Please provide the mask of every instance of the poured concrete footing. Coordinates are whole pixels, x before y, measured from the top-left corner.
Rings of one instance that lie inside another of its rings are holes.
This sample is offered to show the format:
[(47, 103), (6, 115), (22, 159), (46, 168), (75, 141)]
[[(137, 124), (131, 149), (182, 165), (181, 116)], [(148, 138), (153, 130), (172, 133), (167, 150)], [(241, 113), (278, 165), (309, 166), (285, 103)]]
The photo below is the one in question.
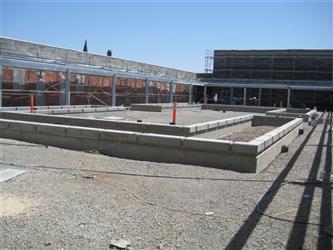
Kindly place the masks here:
[[(282, 145), (287, 144), (298, 135), (298, 130), (303, 124), (302, 119), (296, 118), (256, 139), (248, 143), (177, 136), (145, 133), (73, 126), (21, 121), (15, 120), (0, 119), (1, 125), (0, 131), (3, 138), (13, 139), (69, 149), (80, 150), (95, 151), (112, 156), (131, 159), (161, 162), (177, 163), (197, 165), (231, 170), (243, 172), (258, 172), (265, 168), (280, 152)], [(228, 121), (220, 121), (210, 126), (219, 126), (219, 124), (228, 124)], [(234, 118), (237, 120), (229, 120), (229, 122), (241, 122), (243, 118)], [(203, 127), (209, 129), (209, 124), (204, 124)]]
[(273, 107), (255, 106), (249, 106), (233, 105), (215, 104), (210, 104), (206, 105), (202, 105), (202, 109), (208, 109), (218, 111), (228, 111), (245, 112), (260, 113), (264, 113), (268, 111), (275, 110), (279, 109), (280, 108)]
[(269, 111), (266, 112), (266, 115), (278, 117), (295, 117), (302, 118), (304, 122), (307, 122), (309, 119), (309, 117), (316, 116), (317, 111), (315, 110), (302, 109), (286, 108), (288, 109), (285, 108), (281, 109)]
[[(173, 107), (173, 103), (160, 103), (158, 104), (132, 104), (130, 105), (130, 109), (133, 111), (141, 111), (158, 112), (162, 112), (162, 110), (168, 109), (172, 109)], [(178, 108), (196, 108), (201, 107), (201, 104), (195, 104), (181, 103), (177, 103), (176, 106)]]

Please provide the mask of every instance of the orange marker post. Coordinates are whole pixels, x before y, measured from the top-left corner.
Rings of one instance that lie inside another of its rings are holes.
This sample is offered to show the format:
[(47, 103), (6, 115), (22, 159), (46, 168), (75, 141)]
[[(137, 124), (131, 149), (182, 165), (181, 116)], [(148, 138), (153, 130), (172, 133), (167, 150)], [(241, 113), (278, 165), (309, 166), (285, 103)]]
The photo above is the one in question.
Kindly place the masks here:
[(173, 105), (172, 122), (172, 124), (175, 125), (176, 123), (176, 102), (174, 102)]
[(30, 112), (33, 113), (34, 111), (34, 96), (32, 95), (30, 95)]
[(206, 110), (208, 107), (208, 101), (206, 96), (204, 100), (204, 106)]

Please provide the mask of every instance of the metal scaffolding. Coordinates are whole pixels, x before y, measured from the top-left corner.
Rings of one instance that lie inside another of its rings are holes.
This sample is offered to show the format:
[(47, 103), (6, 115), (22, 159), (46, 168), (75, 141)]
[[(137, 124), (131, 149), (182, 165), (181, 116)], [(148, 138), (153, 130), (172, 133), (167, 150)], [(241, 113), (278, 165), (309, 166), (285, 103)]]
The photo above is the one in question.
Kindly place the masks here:
[(171, 102), (173, 99), (179, 102), (190, 102), (189, 91), (192, 85), (203, 85), (203, 83), (192, 79), (183, 79), (174, 77), (116, 70), (110, 68), (73, 64), (62, 62), (45, 60), (37, 58), (25, 58), (5, 55), (1, 55), (2, 72), (5, 76), (2, 82), (2, 93), (4, 105), (28, 105), (30, 95), (34, 95), (38, 104), (43, 105), (97, 104), (102, 105), (128, 105), (132, 103)]

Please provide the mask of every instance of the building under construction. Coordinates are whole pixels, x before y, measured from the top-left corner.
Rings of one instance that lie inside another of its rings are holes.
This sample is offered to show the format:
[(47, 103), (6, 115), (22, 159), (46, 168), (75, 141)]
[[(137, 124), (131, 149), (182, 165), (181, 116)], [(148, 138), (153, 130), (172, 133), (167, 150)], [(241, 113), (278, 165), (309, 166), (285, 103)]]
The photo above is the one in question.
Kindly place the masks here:
[(213, 61), (213, 72), (200, 74), (169, 68), (84, 52), (6, 38), (1, 38), (1, 74), (2, 79), (1, 94), (2, 106), (28, 106), (31, 94), (35, 97), (37, 106), (52, 105), (98, 105), (127, 106), (134, 103), (198, 102), (213, 102), (213, 96), (217, 94), (217, 103), (226, 104), (304, 108), (316, 106), (320, 109), (332, 109), (333, 98), (332, 89), (332, 50), (214, 50), (214, 56), (209, 56)]
[(213, 71), (201, 74), (68, 49), (0, 37), (1, 52), (0, 77), (0, 134), (1, 160), (0, 165), (1, 203), (1, 249), (39, 249), (47, 247), (54, 249), (246, 249), (276, 248), (287, 249), (332, 249), (332, 113), (308, 108), (315, 105), (323, 109), (332, 106), (332, 51), (215, 51)]
[(216, 92), (220, 97), (219, 102), (226, 104), (232, 104), (270, 106), (305, 107), (317, 106), (320, 108), (332, 108), (333, 99), (332, 90), (332, 70), (333, 50), (294, 50), (214, 50), (214, 56), (210, 59), (214, 60), (212, 73), (197, 75), (200, 79), (211, 83), (210, 86), (215, 84), (215, 88), (208, 88), (208, 96), (212, 97)]

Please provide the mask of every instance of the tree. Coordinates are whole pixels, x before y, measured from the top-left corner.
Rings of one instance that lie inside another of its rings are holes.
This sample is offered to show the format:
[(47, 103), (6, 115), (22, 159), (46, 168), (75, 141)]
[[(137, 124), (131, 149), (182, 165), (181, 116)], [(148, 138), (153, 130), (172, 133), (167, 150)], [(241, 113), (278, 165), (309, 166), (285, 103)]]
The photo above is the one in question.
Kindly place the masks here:
[(112, 52), (111, 49), (108, 49), (107, 54), (107, 56), (112, 56)]
[(86, 39), (85, 42), (83, 49), (84, 52), (88, 52), (87, 41)]

